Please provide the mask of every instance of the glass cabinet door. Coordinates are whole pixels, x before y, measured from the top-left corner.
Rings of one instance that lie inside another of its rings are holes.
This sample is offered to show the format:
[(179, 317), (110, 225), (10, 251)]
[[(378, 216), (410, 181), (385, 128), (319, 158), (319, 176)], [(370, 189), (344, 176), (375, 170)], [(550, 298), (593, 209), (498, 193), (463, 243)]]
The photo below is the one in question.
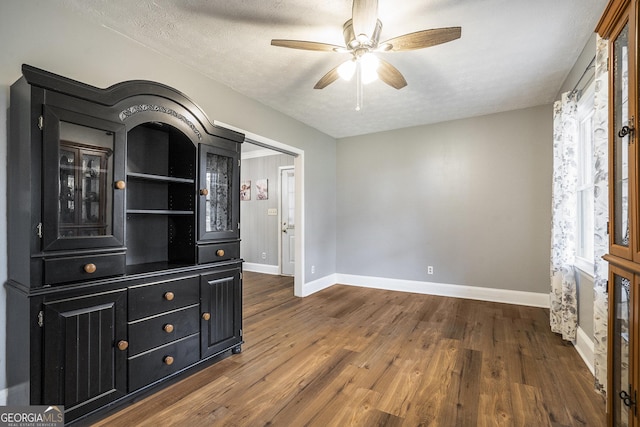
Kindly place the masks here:
[[(111, 148), (96, 146), (86, 146), (65, 140), (60, 142), (59, 160), (60, 164), (59, 180), (60, 178), (59, 229), (58, 237), (91, 236), (105, 236), (112, 228), (111, 217), (107, 217), (107, 206), (112, 204), (111, 198), (107, 191), (107, 182), (113, 182), (113, 152)], [(61, 128), (66, 128), (68, 123), (61, 123)], [(104, 143), (111, 142), (106, 137)]]
[(200, 144), (199, 205), (198, 213), (199, 219), (199, 240), (228, 239), (239, 237), (239, 184), (237, 180), (239, 164), (239, 157), (237, 153), (212, 146)]
[(116, 246), (122, 245), (123, 228), (122, 224), (123, 212), (124, 169), (121, 158), (125, 135), (123, 125), (51, 107), (45, 107), (43, 160), (44, 168), (42, 236), (45, 250), (89, 248)]
[(616, 270), (612, 267), (612, 279), (613, 287), (609, 294), (611, 299), (610, 306), (613, 323), (610, 327), (611, 346), (612, 352), (611, 356), (610, 389), (610, 415), (613, 421), (612, 425), (618, 427), (631, 425), (631, 412), (634, 408), (636, 398), (634, 392), (630, 362), (632, 349), (630, 344), (632, 335), (632, 328), (630, 300), (632, 291), (633, 275), (619, 271), (617, 275)]
[(612, 214), (613, 226), (611, 240), (612, 252), (619, 256), (630, 258), (630, 233), (629, 224), (630, 218), (629, 189), (629, 146), (632, 126), (631, 122), (632, 118), (629, 92), (630, 88), (629, 81), (629, 23), (626, 23), (614, 39), (612, 43), (613, 89), (612, 97), (613, 105), (613, 126), (612, 131), (613, 135), (612, 170), (614, 184), (612, 189), (613, 195), (613, 210)]

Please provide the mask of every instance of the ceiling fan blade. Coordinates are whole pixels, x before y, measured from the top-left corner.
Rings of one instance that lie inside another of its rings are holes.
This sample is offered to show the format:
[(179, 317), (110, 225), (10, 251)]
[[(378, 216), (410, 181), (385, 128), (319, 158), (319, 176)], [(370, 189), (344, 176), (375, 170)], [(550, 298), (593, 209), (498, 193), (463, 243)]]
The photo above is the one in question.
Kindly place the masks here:
[(366, 35), (370, 40), (375, 30), (378, 17), (378, 0), (353, 0), (352, 13), (352, 20), (354, 33), (356, 37), (362, 34)]
[(379, 59), (380, 63), (378, 69), (378, 76), (382, 81), (396, 89), (400, 89), (407, 86), (407, 82), (399, 70), (389, 63), (383, 59)]
[(430, 29), (407, 34), (390, 39), (380, 44), (381, 50), (400, 51), (405, 51), (425, 48), (448, 42), (457, 39), (461, 37), (461, 27), (445, 27), (447, 28)]
[(317, 42), (306, 41), (292, 40), (278, 39), (274, 39), (270, 41), (272, 46), (276, 46), (288, 48), (305, 50), (316, 51), (336, 51), (336, 49), (344, 50), (345, 48), (341, 46)]
[(338, 69), (340, 65), (338, 65), (332, 69), (327, 73), (318, 81), (314, 87), (314, 89), (322, 89), (334, 82), (339, 78)]

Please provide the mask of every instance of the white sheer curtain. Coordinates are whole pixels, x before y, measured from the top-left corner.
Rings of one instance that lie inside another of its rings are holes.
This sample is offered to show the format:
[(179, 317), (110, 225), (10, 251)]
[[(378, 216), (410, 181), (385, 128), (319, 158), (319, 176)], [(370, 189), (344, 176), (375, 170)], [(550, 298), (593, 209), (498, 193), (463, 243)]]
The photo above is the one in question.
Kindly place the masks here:
[(577, 184), (577, 152), (578, 130), (576, 114), (577, 106), (575, 94), (569, 92), (562, 94), (562, 99), (554, 103), (554, 122), (552, 212), (552, 231), (550, 277), (551, 281), (550, 304), (550, 324), (553, 332), (562, 334), (563, 339), (572, 341), (576, 340), (577, 320), (577, 299), (575, 275), (573, 264), (576, 252)]

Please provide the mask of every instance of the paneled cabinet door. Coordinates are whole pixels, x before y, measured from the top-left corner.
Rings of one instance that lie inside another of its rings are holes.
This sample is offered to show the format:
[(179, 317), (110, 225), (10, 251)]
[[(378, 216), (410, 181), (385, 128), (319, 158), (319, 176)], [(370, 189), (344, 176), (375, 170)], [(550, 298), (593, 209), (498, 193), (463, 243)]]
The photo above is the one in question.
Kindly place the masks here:
[(120, 290), (101, 294), (71, 298), (45, 303), (43, 313), (43, 334), (44, 338), (43, 363), (43, 404), (65, 405), (65, 421), (70, 421), (125, 394), (127, 386), (126, 369), (128, 344), (126, 340), (126, 290)]
[(638, 386), (638, 358), (637, 349), (631, 344), (638, 339), (636, 328), (638, 321), (637, 307), (631, 302), (637, 299), (637, 288), (640, 277), (630, 272), (612, 265), (610, 269), (609, 290), (609, 308), (611, 321), (609, 325), (609, 359), (608, 410), (611, 426), (620, 427), (638, 426), (637, 412)]
[(236, 353), (240, 352), (240, 345), (242, 341), (242, 312), (241, 275), (239, 267), (233, 269), (202, 275), (200, 281), (201, 290), (200, 294), (201, 298), (201, 357), (203, 358), (217, 354), (230, 348)]
[(240, 200), (239, 183), (239, 157), (237, 152), (203, 144), (200, 144), (199, 161), (198, 239), (199, 241), (206, 240), (235, 239), (239, 238), (239, 204)]
[(43, 250), (56, 250), (123, 246), (124, 192), (124, 149), (126, 137), (124, 125), (51, 106), (44, 105), (43, 127), (43, 213), (42, 226)]

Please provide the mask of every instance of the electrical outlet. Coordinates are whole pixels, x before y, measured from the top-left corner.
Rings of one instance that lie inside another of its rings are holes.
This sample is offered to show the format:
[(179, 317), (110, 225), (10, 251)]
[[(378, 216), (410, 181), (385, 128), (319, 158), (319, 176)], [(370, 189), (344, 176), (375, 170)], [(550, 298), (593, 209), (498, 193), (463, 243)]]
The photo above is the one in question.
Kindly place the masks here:
[(263, 260), (266, 259), (267, 255), (266, 252), (262, 252), (261, 257)]
[(315, 265), (312, 265), (311, 268), (311, 274), (315, 274)]
[(431, 275), (434, 273), (433, 268), (433, 266), (428, 266), (427, 271), (428, 274)]

